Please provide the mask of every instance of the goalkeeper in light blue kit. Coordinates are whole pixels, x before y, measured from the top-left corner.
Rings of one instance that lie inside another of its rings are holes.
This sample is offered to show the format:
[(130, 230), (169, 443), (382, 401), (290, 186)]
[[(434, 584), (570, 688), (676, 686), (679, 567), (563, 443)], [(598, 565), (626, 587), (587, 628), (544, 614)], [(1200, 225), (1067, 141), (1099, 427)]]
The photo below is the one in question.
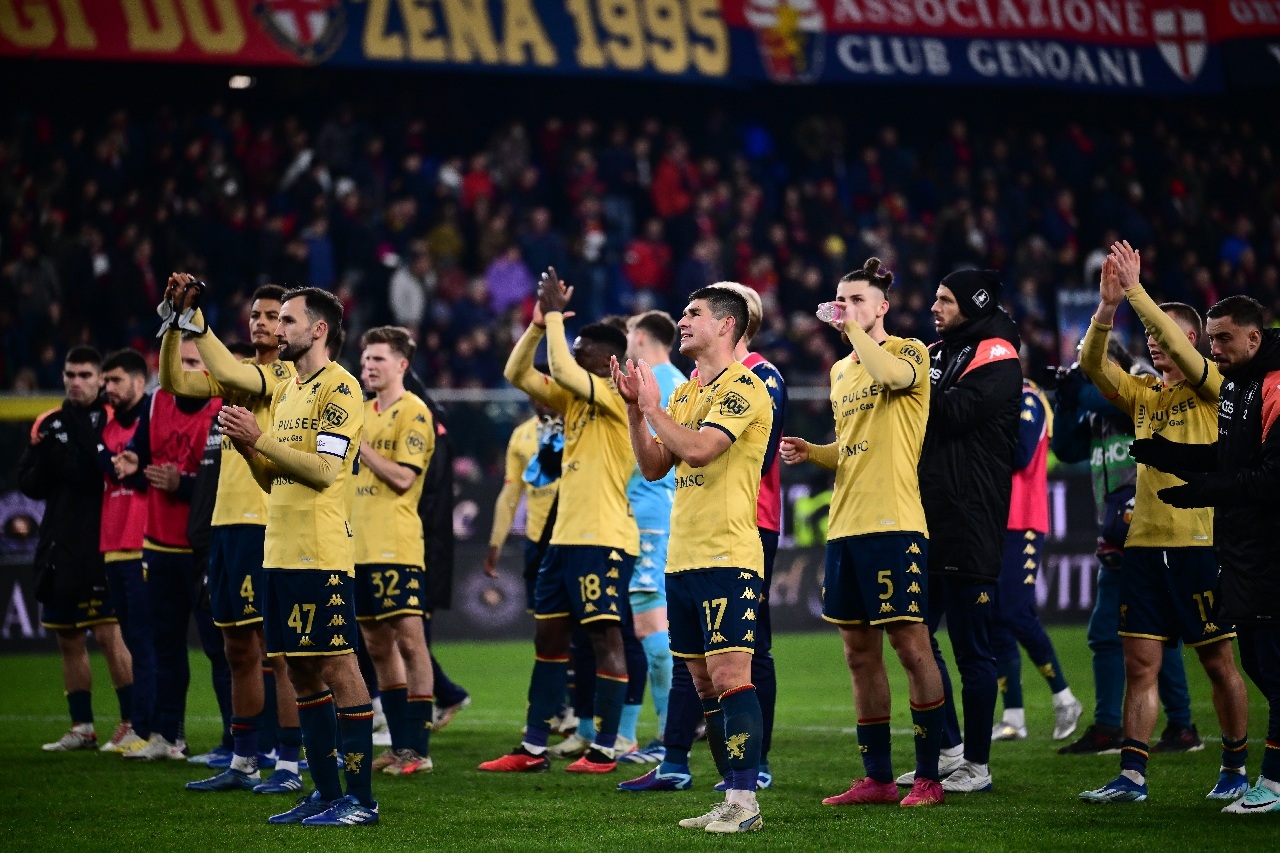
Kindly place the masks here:
[[(649, 483), (636, 467), (627, 486), (627, 493), (640, 533), (640, 552), (629, 589), (635, 631), (643, 646), (648, 664), (648, 679), (658, 722), (658, 734), (647, 746), (619, 757), (619, 762), (656, 764), (662, 761), (665, 751), (662, 742), (672, 681), (673, 661), (669, 645), (664, 574), (670, 530), (670, 516), (675, 493), (674, 467), (661, 479)], [(670, 361), (670, 351), (677, 333), (675, 321), (666, 312), (654, 310), (632, 317), (628, 323), (628, 358), (650, 364), (659, 386), (663, 407), (667, 404), (672, 391), (688, 379)], [(636, 739), (635, 727), (642, 705), (624, 705), (619, 735)]]

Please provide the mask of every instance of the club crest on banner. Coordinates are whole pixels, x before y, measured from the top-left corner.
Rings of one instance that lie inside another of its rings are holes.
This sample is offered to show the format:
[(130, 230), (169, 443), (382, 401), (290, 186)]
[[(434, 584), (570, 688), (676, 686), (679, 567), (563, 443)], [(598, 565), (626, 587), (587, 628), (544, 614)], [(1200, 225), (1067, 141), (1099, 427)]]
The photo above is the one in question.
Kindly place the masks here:
[(253, 7), (254, 13), (264, 29), (278, 45), (307, 64), (317, 64), (331, 57), (341, 44), (346, 32), (346, 13), (342, 0), (256, 0)]
[(815, 81), (821, 76), (824, 60), (826, 25), (823, 13), (816, 0), (747, 0), (744, 10), (745, 18), (755, 32), (763, 66), (771, 81), (782, 83), (806, 83)]
[(1174, 8), (1160, 9), (1152, 11), (1152, 28), (1160, 55), (1179, 79), (1186, 83), (1193, 83), (1204, 67), (1208, 56), (1208, 34), (1205, 16), (1201, 9)]

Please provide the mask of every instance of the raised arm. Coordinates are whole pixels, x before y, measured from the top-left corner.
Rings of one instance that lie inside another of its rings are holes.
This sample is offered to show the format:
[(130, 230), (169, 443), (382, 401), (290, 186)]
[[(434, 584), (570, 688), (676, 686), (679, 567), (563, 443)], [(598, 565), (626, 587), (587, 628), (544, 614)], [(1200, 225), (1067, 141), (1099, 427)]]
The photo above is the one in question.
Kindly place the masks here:
[(535, 315), (535, 322), (530, 325), (512, 349), (504, 368), (504, 377), (515, 387), (523, 391), (533, 399), (551, 407), (562, 414), (566, 411), (569, 400), (569, 394), (557, 385), (551, 378), (535, 369), (533, 365), (538, 346), (545, 334), (545, 328), (539, 326)]
[(891, 390), (902, 390), (914, 386), (924, 370), (924, 357), (917, 347), (909, 347), (915, 353), (917, 364), (908, 359), (905, 346), (901, 356), (888, 351), (873, 340), (862, 328), (850, 311), (844, 329), (862, 365), (876, 382)]
[(208, 398), (220, 396), (221, 390), (209, 374), (203, 371), (187, 371), (182, 366), (180, 349), (181, 331), (171, 327), (163, 337), (160, 351), (159, 368), (159, 382), (163, 389), (178, 396), (194, 398)]
[(1100, 282), (1100, 303), (1094, 314), (1081, 347), (1079, 364), (1101, 393), (1110, 400), (1119, 394), (1124, 372), (1106, 357), (1108, 339), (1117, 309), (1123, 297), (1123, 289), (1120, 284), (1118, 263), (1112, 256), (1104, 260)]
[(595, 385), (597, 378), (579, 365), (572, 355), (564, 330), (564, 314), (557, 310), (546, 314), (548, 359), (551, 375), (557, 384), (574, 395), (589, 402), (594, 402), (596, 390)]
[(1172, 360), (1190, 384), (1203, 399), (1217, 403), (1222, 382), (1222, 376), (1216, 364), (1205, 357), (1188, 338), (1186, 333), (1174, 318), (1161, 309), (1139, 283), (1140, 261), (1139, 253), (1131, 248), (1127, 242), (1113, 244), (1111, 256), (1116, 258), (1119, 274), (1125, 297), (1143, 324), (1148, 333)]
[[(211, 376), (224, 387), (259, 396), (269, 396), (281, 379), (257, 364), (243, 362), (224, 345), (211, 330), (194, 338), (198, 350)], [(193, 323), (200, 326), (207, 326), (201, 312), (197, 310)]]

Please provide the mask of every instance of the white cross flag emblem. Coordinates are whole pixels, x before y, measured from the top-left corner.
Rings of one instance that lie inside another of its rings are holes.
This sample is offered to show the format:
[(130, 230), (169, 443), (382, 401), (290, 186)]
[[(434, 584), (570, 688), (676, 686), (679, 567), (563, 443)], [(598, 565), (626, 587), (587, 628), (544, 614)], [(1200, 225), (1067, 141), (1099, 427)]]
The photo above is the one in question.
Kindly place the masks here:
[(1202, 10), (1176, 7), (1152, 11), (1152, 24), (1156, 45), (1163, 59), (1180, 79), (1186, 83), (1194, 82), (1205, 65), (1208, 48), (1206, 19)]

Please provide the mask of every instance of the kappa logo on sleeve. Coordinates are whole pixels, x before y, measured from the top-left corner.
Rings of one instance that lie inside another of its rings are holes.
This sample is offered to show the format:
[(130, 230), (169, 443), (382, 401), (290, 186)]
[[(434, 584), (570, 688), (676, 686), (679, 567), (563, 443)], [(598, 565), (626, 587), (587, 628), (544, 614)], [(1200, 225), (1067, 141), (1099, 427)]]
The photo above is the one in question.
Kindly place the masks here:
[(720, 401), (720, 414), (724, 415), (739, 416), (746, 413), (750, 408), (749, 402), (742, 396), (736, 392), (731, 391)]
[(329, 401), (324, 407), (321, 414), (321, 419), (327, 427), (340, 427), (345, 424), (349, 417), (348, 412), (335, 402)]

